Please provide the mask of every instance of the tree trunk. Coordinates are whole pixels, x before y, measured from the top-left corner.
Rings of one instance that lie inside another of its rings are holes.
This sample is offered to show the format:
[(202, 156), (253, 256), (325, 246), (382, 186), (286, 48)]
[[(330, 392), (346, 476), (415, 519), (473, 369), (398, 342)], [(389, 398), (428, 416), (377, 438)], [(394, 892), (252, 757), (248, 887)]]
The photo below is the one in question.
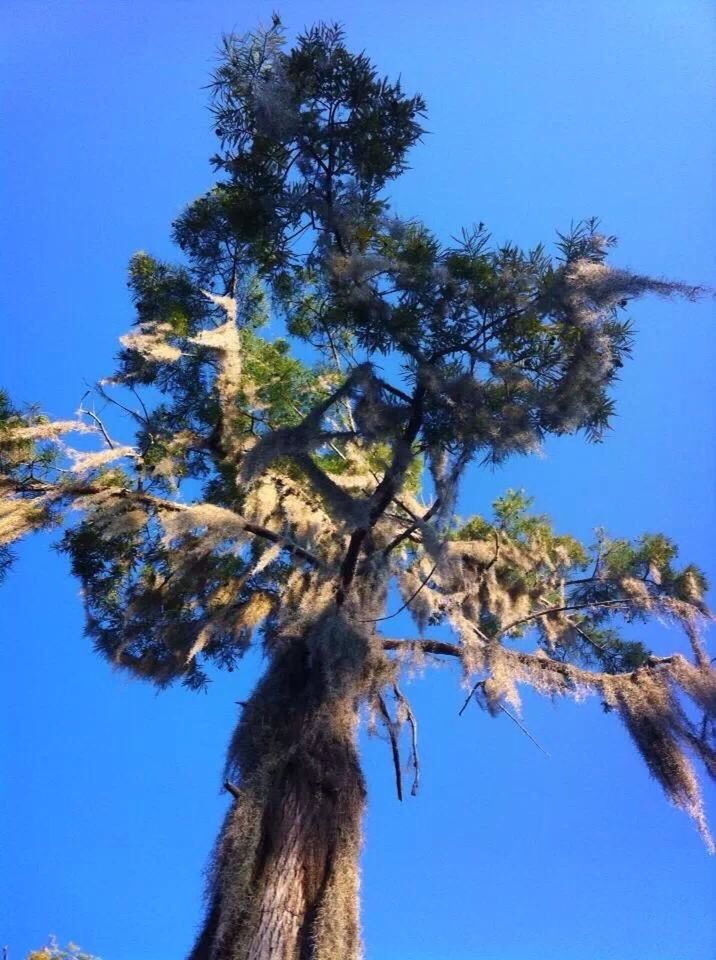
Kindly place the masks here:
[(358, 701), (356, 682), (336, 682), (316, 659), (316, 651), (303, 639), (295, 638), (276, 653), (243, 713), (230, 747), (227, 774), (240, 777), (238, 794), (226, 819), (213, 857), (206, 921), (189, 960), (356, 960), (361, 955), (358, 916), (358, 861), (365, 790), (354, 743)]

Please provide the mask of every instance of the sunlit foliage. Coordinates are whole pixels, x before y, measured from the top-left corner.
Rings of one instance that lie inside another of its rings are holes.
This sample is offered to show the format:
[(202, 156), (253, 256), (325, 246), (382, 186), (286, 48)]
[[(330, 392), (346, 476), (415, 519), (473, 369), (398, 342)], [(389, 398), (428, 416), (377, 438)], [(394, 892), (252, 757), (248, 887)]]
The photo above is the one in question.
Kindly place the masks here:
[(78, 945), (71, 942), (67, 944), (64, 948), (59, 945), (57, 939), (53, 936), (49, 940), (47, 945), (39, 950), (30, 952), (27, 956), (26, 960), (101, 960), (101, 958), (93, 956), (81, 949)]

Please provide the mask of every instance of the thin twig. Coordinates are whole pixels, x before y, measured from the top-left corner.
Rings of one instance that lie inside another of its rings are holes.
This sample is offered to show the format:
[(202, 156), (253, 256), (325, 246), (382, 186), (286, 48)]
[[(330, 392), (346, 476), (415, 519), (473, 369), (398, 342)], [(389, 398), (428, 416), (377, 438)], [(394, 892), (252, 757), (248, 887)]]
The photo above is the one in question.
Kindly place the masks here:
[[(149, 414), (146, 406), (141, 396), (134, 385), (130, 384), (129, 387), (130, 390), (137, 400), (142, 408), (146, 423), (149, 421)], [(138, 416), (135, 411), (134, 415)]]
[[(516, 716), (513, 715), (503, 704), (498, 702), (497, 707), (508, 716), (545, 756), (549, 757), (549, 754)], [(470, 701), (480, 687), (484, 687), (486, 680), (479, 680), (473, 687), (468, 695), (459, 712), (458, 716), (462, 715)]]
[[(135, 410), (133, 410), (113, 397), (106, 391), (101, 383), (96, 383), (94, 388), (101, 397), (106, 401), (122, 410), (136, 420), (140, 424), (146, 425), (148, 421), (148, 414), (146, 419)], [(141, 399), (137, 394), (134, 388), (130, 388), (139, 401), (145, 411), (146, 409)]]
[(459, 711), (457, 716), (462, 716), (470, 701), (480, 686), (484, 686), (485, 680), (481, 680), (477, 681), (470, 691)]
[(396, 786), (396, 790), (399, 801), (403, 800), (402, 787), (402, 778), (400, 758), (398, 739), (396, 731), (396, 723), (391, 717), (384, 699), (381, 694), (378, 694), (377, 699), (380, 711), (387, 729), (390, 741), (395, 775)]
[(545, 756), (549, 757), (549, 754), (529, 731), (521, 722), (518, 718), (513, 715), (501, 702), (498, 706), (520, 729), (538, 748)]
[(406, 718), (411, 729), (411, 764), (413, 771), (413, 782), (411, 788), (411, 796), (416, 796), (419, 788), (419, 780), (420, 768), (418, 750), (418, 730), (417, 721), (409, 702), (400, 689), (396, 682), (393, 686), (393, 691), (397, 701), (402, 705), (406, 713)]
[(622, 605), (628, 605), (630, 601), (629, 598), (619, 598), (617, 599), (612, 599), (556, 606), (539, 611), (514, 621), (501, 629), (497, 635), (496, 639), (503, 636), (514, 628), (523, 624), (544, 616), (575, 610)]
[(382, 617), (377, 618), (361, 619), (356, 622), (363, 623), (373, 623), (382, 622), (393, 618), (399, 615), (402, 611), (406, 609), (419, 593), (427, 584), (433, 575), (437, 567), (437, 561), (427, 576), (409, 598), (404, 602), (400, 608), (393, 613)]
[(109, 436), (107, 431), (103, 423), (96, 413), (83, 407), (83, 402), (87, 395), (91, 394), (91, 390), (87, 390), (81, 399), (78, 413), (86, 415), (90, 417), (94, 421), (110, 449), (114, 449), (115, 445)]
[(608, 650), (602, 645), (598, 643), (577, 625), (570, 622), (575, 632), (601, 653), (608, 653)]

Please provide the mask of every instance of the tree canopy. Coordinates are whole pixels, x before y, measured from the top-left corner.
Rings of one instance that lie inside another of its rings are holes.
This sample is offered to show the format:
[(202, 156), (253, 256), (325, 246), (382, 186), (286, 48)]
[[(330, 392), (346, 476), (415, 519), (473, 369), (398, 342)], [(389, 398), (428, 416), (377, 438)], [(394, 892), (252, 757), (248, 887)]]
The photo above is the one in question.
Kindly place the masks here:
[[(233, 669), (258, 637), (271, 664), (232, 741), (225, 773), (238, 810), (217, 848), (206, 929), (193, 957), (265, 956), (264, 907), (245, 908), (250, 875), (256, 875), (261, 835), (247, 810), (268, 809), (296, 748), (288, 728), (312, 729), (330, 713), (334, 747), (360, 710), (386, 731), (402, 793), (401, 728), (407, 726), (414, 790), (419, 786), (414, 714), (399, 684), (405, 666), (446, 656), (461, 663), (467, 694), (491, 712), (519, 712), (520, 684), (551, 697), (595, 695), (618, 716), (668, 798), (692, 817), (711, 848), (692, 757), (716, 773), (713, 721), (716, 685), (703, 644), (706, 581), (697, 566), (678, 564), (676, 544), (659, 532), (631, 541), (600, 532), (592, 545), (559, 533), (521, 491), (510, 491), (481, 516), (455, 517), (455, 493), (469, 463), (488, 465), (537, 451), (548, 436), (578, 433), (599, 443), (615, 413), (611, 390), (633, 346), (627, 305), (641, 295), (697, 297), (699, 288), (644, 276), (609, 264), (615, 240), (589, 219), (558, 235), (553, 250), (494, 244), (482, 223), (446, 244), (417, 219), (401, 219), (391, 210), (384, 189), (406, 169), (408, 150), (421, 138), (425, 103), (379, 75), (366, 56), (350, 53), (338, 26), (315, 26), (289, 47), (277, 18), (267, 30), (226, 39), (210, 91), (218, 148), (215, 186), (188, 206), (172, 227), (181, 258), (170, 264), (141, 251), (130, 260), (129, 281), (137, 318), (122, 341), (115, 371), (89, 391), (74, 419), (54, 420), (2, 398), (0, 409), (0, 564), (6, 570), (12, 542), (32, 531), (62, 525), (60, 547), (82, 585), (89, 637), (108, 662), (163, 687), (177, 681), (194, 690), (206, 686), (211, 668)], [(314, 960), (335, 955), (336, 943), (359, 938), (336, 904), (355, 895), (355, 878), (346, 881), (358, 842), (354, 833), (333, 859), (330, 891), (306, 892), (297, 912), (316, 906), (310, 934)], [(656, 617), (681, 625), (693, 655), (656, 656), (633, 629)], [(327, 755), (342, 788), (362, 803), (350, 756)], [(299, 650), (311, 695), (299, 711), (294, 686)], [(413, 618), (414, 636), (393, 637), (388, 622), (402, 610)], [(286, 336), (269, 340), (264, 329), (269, 316), (282, 319)], [(451, 639), (433, 639), (430, 627), (449, 626)], [(307, 769), (316, 757), (303, 743)], [(237, 855), (236, 837), (250, 850)]]

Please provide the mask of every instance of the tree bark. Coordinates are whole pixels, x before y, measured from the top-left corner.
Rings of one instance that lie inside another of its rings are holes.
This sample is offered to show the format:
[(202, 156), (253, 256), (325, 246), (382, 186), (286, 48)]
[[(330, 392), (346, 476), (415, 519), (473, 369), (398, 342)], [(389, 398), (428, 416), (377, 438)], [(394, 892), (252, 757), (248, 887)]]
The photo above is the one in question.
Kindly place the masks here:
[(365, 791), (355, 746), (358, 699), (356, 683), (328, 677), (306, 640), (295, 638), (274, 655), (262, 680), (246, 705), (229, 749), (228, 774), (239, 777), (239, 792), (226, 818), (215, 850), (208, 894), (208, 909), (204, 925), (189, 960), (358, 960), (361, 953), (358, 916), (358, 860)]

